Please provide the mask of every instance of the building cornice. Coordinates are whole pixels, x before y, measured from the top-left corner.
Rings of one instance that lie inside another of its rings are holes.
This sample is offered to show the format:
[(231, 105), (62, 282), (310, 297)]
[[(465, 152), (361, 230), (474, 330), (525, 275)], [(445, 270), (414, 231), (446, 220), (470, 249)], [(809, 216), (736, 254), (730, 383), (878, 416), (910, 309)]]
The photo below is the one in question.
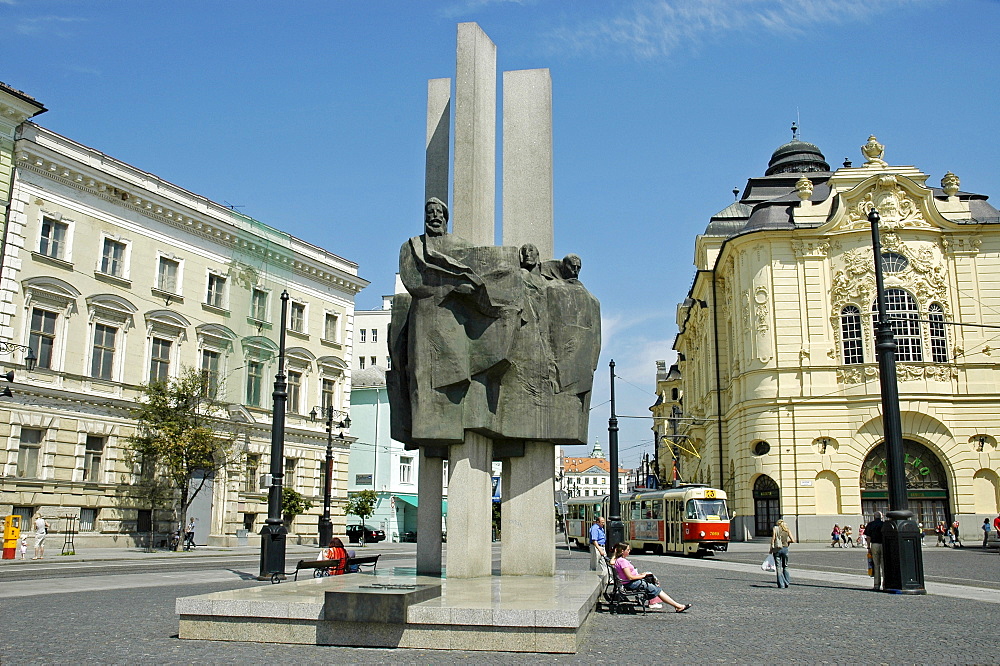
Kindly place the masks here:
[(370, 283), (357, 275), (357, 264), (266, 225), (94, 150), (28, 122), (24, 127), (15, 149), (17, 166), (63, 185), (85, 192), (106, 202), (132, 211), (220, 246), (222, 253), (232, 256), (243, 254), (354, 295)]

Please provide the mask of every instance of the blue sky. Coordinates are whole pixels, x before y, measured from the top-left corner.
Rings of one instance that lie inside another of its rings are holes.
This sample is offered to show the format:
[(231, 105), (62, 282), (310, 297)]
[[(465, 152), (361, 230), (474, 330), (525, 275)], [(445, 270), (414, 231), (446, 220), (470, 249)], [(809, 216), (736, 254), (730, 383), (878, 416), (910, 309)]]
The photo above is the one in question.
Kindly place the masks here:
[[(832, 166), (861, 159), (859, 146), (876, 133), (891, 164), (916, 165), (936, 184), (948, 169), (960, 176), (963, 190), (1000, 195), (1000, 128), (997, 115), (999, 2), (983, 0), (700, 0), (532, 0), (223, 2), (215, 0), (0, 0), (0, 80), (34, 96), (50, 110), (35, 120), (42, 125), (359, 263), (361, 275), (373, 283), (357, 299), (358, 308), (379, 308), (381, 295), (391, 293), (399, 244), (421, 230), (426, 79), (454, 76), (456, 23), (476, 20), (498, 46), (498, 70), (549, 67), (553, 81), (556, 255), (575, 252), (583, 257), (582, 279), (603, 304), (604, 345), (593, 403), (590, 437), (607, 444), (608, 360), (617, 361), (619, 415), (649, 416), (657, 359), (674, 360), (675, 310), (693, 280), (693, 242), (712, 214), (728, 205), (749, 177), (762, 175), (772, 151), (791, 137), (789, 126), (798, 116), (803, 140), (818, 144)], [(621, 460), (630, 466), (652, 449), (651, 420), (621, 419)]]

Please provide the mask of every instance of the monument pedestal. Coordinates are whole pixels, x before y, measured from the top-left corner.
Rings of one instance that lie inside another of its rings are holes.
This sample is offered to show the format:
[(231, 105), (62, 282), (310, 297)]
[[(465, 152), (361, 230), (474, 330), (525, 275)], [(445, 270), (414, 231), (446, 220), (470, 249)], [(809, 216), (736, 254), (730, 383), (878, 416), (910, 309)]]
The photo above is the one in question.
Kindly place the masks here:
[(466, 579), (447, 579), (407, 574), (351, 574), (233, 590), (176, 599), (180, 639), (217, 640), (366, 647), (562, 653), (576, 653), (582, 630), (595, 607), (602, 582), (594, 571), (557, 572), (555, 576), (501, 576)]

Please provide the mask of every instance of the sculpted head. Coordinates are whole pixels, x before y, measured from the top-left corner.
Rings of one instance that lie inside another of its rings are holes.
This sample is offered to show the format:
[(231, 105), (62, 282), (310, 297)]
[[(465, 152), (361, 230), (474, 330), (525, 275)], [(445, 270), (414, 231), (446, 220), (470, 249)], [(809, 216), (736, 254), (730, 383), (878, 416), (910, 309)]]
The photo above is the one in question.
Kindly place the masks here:
[(440, 200), (432, 197), (425, 203), (425, 232), (427, 236), (441, 236), (447, 234), (447, 225), (449, 216), (446, 204)]
[(578, 279), (582, 266), (582, 262), (579, 256), (575, 254), (567, 254), (562, 261), (562, 271), (566, 279)]
[(536, 246), (530, 243), (522, 245), (519, 249), (519, 258), (521, 267), (529, 271), (534, 270), (539, 264), (539, 252)]

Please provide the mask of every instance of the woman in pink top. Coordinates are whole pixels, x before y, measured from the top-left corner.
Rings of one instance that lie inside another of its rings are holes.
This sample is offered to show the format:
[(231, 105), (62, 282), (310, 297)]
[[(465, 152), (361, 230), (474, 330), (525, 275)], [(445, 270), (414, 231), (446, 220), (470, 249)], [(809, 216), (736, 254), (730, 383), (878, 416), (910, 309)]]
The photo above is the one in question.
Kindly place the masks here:
[(679, 604), (669, 596), (656, 584), (655, 579), (650, 572), (639, 573), (635, 568), (626, 558), (632, 548), (626, 543), (617, 543), (614, 547), (611, 561), (614, 567), (616, 575), (627, 590), (642, 590), (650, 601), (649, 608), (654, 609), (662, 608), (663, 601), (675, 608), (675, 612), (680, 613), (684, 612), (691, 607), (691, 604)]

